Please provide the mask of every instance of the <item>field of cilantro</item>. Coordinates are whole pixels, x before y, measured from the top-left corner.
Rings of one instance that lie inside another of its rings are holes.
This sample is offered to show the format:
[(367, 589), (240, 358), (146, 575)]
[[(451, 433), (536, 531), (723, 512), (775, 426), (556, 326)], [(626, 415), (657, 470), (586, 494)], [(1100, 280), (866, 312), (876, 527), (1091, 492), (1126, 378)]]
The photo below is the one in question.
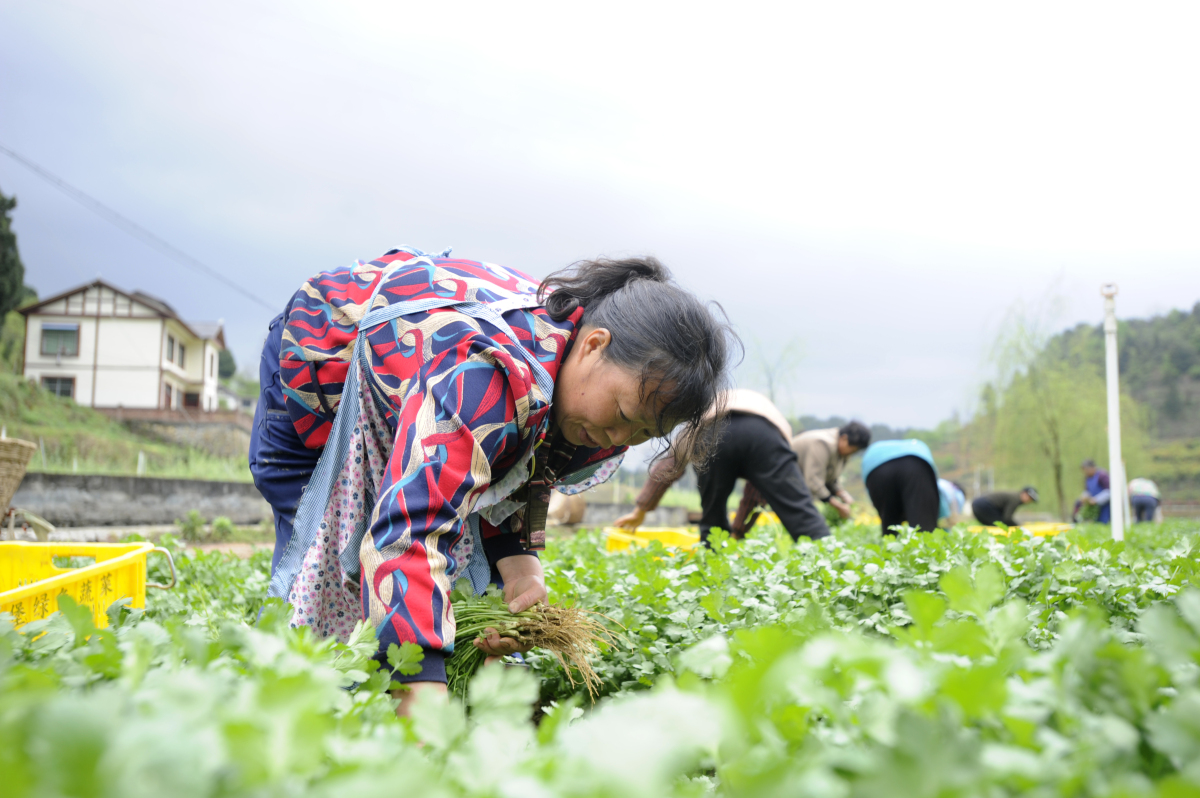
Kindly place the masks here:
[[(761, 529), (745, 543), (716, 539), (715, 551), (684, 555), (654, 548), (610, 556), (594, 533), (555, 543), (545, 555), (551, 599), (605, 614), (617, 639), (594, 664), (604, 686), (595, 704), (573, 688), (555, 659), (534, 653), (529, 668), (483, 668), (465, 699), (419, 702), (410, 720), (396, 719), (387, 675), (374, 669), (372, 632), (365, 627), (345, 646), (288, 627), (286, 607), (263, 602), (270, 562), (264, 553), (246, 561), (215, 553), (180, 556), (180, 589), (152, 595), (145, 613), (114, 606), (111, 630), (95, 631), (87, 613), (72, 607), (17, 632), (0, 619), (0, 795), (9, 796), (552, 796), (1179, 796), (1200, 794), (1200, 592), (1190, 587), (1197, 572), (1200, 524), (1138, 525), (1123, 544), (1112, 543), (1105, 527), (1084, 528), (1053, 538), (996, 538), (959, 530), (881, 539), (877, 529), (844, 527), (824, 542), (794, 544), (778, 529)], [(394, 650), (393, 663), (403, 668), (414, 652)]]

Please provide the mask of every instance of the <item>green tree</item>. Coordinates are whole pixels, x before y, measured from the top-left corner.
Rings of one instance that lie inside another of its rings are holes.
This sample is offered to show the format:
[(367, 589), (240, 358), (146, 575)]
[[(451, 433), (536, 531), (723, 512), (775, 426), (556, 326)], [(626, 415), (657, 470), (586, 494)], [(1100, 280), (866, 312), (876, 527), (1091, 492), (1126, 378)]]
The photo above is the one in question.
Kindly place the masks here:
[[(1102, 371), (1089, 360), (1067, 350), (1047, 349), (1045, 314), (1030, 314), (1019, 308), (1012, 312), (993, 352), (1001, 374), (994, 413), (992, 448), (999, 479), (1012, 486), (1027, 484), (1052, 487), (1060, 517), (1067, 517), (1068, 496), (1074, 494), (1079, 479), (1074, 470), (1083, 459), (1092, 458), (1103, 465), (1107, 454), (1107, 419), (1106, 386)], [(1137, 473), (1146, 464), (1146, 414), (1132, 397), (1122, 392), (1122, 448), (1128, 472)]]
[(20, 373), (25, 336), (24, 325), (24, 319), (17, 312), (10, 312), (3, 317), (3, 324), (0, 328), (0, 370), (6, 373)]
[[(1143, 406), (1156, 411), (1155, 423), (1159, 437), (1168, 439), (1200, 437), (1200, 414), (1194, 412), (1197, 398), (1200, 394), (1200, 301), (1190, 311), (1176, 310), (1147, 319), (1120, 320), (1118, 334), (1120, 371), (1123, 385)], [(1049, 339), (1047, 350), (1062, 358), (1081, 363), (1087, 362), (1102, 370), (1104, 359), (1104, 338), (1101, 326), (1081, 324)]]
[(220, 378), (225, 379), (233, 377), (237, 370), (236, 362), (233, 353), (228, 350), (223, 350), (219, 353), (218, 374)]
[(18, 252), (16, 235), (12, 228), (11, 212), (17, 205), (16, 197), (9, 197), (0, 192), (0, 319), (6, 317), (9, 312), (17, 308), (21, 302), (33, 294), (32, 290), (24, 284), (25, 271)]

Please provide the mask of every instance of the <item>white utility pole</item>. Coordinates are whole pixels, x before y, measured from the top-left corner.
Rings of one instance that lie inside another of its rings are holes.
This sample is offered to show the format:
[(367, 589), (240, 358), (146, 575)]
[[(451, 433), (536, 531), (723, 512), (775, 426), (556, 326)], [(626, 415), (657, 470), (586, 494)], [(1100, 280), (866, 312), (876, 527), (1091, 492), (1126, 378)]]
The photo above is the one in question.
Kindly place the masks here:
[(1119, 541), (1124, 539), (1127, 485), (1121, 448), (1120, 409), (1117, 336), (1117, 322), (1115, 316), (1115, 298), (1118, 288), (1113, 282), (1102, 286), (1101, 293), (1105, 301), (1105, 319), (1104, 323), (1106, 359), (1107, 403), (1110, 489), (1110, 512), (1113, 539)]

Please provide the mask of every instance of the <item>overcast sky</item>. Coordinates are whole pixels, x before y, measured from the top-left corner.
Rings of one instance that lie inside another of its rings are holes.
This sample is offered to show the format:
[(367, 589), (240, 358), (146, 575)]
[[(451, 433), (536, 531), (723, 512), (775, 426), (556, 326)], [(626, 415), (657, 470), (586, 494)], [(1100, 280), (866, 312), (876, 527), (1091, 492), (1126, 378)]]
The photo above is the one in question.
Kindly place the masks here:
[[(578, 258), (654, 253), (693, 291), (722, 303), (748, 346), (739, 384), (762, 387), (757, 365), (795, 342), (804, 352), (780, 403), (787, 412), (850, 416), (895, 425), (932, 425), (969, 405), (989, 370), (985, 354), (1007, 308), (1057, 292), (1066, 300), (1060, 326), (1101, 320), (1100, 283), (1119, 282), (1119, 315), (1132, 318), (1192, 306), (1200, 297), (1200, 15), (1195, 4), (893, 3), (786, 4), (230, 2), (0, 2), (0, 141), (280, 307), (308, 275), (405, 244), (511, 265), (539, 277)], [(0, 190), (19, 197), (15, 223), (28, 280), (43, 297), (95, 278), (161, 296), (188, 319), (225, 319), (228, 341), (242, 367), (253, 365), (272, 312), (177, 264), (95, 216), (9, 158), (0, 154)]]

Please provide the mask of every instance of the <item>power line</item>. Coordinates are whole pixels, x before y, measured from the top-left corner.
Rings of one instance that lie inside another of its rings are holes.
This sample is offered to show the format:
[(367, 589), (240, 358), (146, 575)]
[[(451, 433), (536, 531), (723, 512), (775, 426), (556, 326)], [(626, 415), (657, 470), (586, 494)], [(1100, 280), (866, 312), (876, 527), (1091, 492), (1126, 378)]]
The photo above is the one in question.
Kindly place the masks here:
[(215, 269), (184, 252), (145, 228), (16, 152), (0, 143), (0, 151), (7, 155), (62, 191), (76, 201), (110, 223), (154, 249), (183, 265), (214, 279), (267, 309), (275, 312), (277, 308), (223, 275)]

